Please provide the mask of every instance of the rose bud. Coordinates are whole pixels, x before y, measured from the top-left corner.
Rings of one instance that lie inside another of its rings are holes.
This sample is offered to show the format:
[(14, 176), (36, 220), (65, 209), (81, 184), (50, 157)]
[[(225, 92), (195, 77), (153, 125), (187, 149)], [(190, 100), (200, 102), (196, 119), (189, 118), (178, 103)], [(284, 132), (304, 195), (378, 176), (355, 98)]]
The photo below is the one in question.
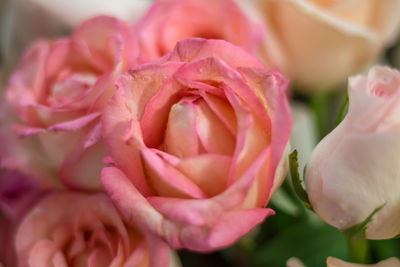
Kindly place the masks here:
[(18, 136), (25, 137), (28, 141), (13, 142), (11, 134), (8, 140), (2, 142), (8, 143), (9, 148), (2, 160), (3, 165), (27, 172), (35, 170), (35, 175), (42, 179), (41, 183), (56, 184), (60, 181), (45, 181), (44, 177), (56, 177), (55, 172), (59, 172), (62, 181), (69, 187), (79, 189), (96, 190), (101, 188), (99, 176), (102, 165), (102, 159), (105, 155), (105, 149), (101, 139), (101, 132), (100, 117), (105, 104), (115, 91), (115, 76), (135, 65), (137, 56), (136, 41), (129, 26), (123, 22), (110, 17), (100, 16), (86, 22), (76, 29), (70, 38), (65, 38), (54, 41), (40, 41), (36, 43), (26, 52), (19, 66), (10, 79), (6, 93), (8, 102), (18, 118), (11, 122)]
[(180, 266), (179, 262), (176, 257), (166, 244), (159, 239), (149, 234), (142, 232), (131, 225), (128, 226), (120, 216), (110, 200), (105, 194), (89, 194), (66, 192), (60, 192), (50, 194), (42, 199), (26, 216), (19, 227), (15, 240), (19, 266), (41, 267), (62, 266), (91, 266), (95, 267), (108, 266), (123, 267), (121, 266), (144, 267), (150, 266), (159, 267), (168, 267)]
[[(380, 267), (400, 267), (400, 261), (399, 259), (394, 257), (381, 261), (376, 264), (365, 264), (349, 263), (333, 257), (328, 257), (327, 262), (327, 267)], [(305, 266), (299, 259), (295, 258), (290, 258), (287, 262), (287, 267), (305, 267)]]
[(260, 47), (263, 35), (262, 26), (258, 24), (253, 23), (233, 0), (159, 0), (154, 3), (145, 16), (136, 23), (135, 27), (138, 33), (141, 55), (140, 54), (141, 61), (147, 61), (155, 59), (172, 51), (178, 41), (186, 38), (197, 37), (213, 39), (222, 39), (239, 46), (251, 52), (255, 52)]
[(274, 212), (265, 207), (269, 199), (284, 179), (286, 172), (286, 149), (290, 135), (291, 121), (285, 90), (288, 82), (278, 73), (265, 70), (258, 60), (240, 48), (221, 40), (187, 39), (178, 43), (174, 51), (154, 62), (136, 68), (121, 76), (117, 82), (118, 90), (105, 109), (103, 117), (104, 140), (114, 166), (104, 168), (102, 172), (102, 183), (116, 205), (127, 218), (136, 218), (142, 226), (164, 238), (175, 248), (186, 248), (199, 251), (211, 251), (231, 244)]
[(314, 0), (305, 1), (301, 0), (254, 0), (255, 6), (265, 18), (265, 22), (269, 30), (268, 38), (264, 41), (274, 46), (273, 54), (280, 54), (279, 61), (282, 69), (293, 79), (293, 83), (300, 89), (308, 91), (315, 90), (329, 90), (344, 82), (348, 76), (361, 70), (376, 60), (378, 56), (393, 40), (399, 34), (400, 18), (400, 0), (381, 0), (359, 1), (344, 0), (340, 1)]
[(399, 195), (400, 185), (400, 167), (397, 153), (400, 149), (400, 135), (398, 129), (400, 121), (400, 105), (398, 100), (400, 96), (400, 72), (384, 67), (373, 67), (366, 76), (354, 76), (349, 79), (349, 108), (346, 116), (339, 126), (323, 139), (316, 147), (307, 166), (305, 181), (307, 192), (313, 209), (323, 220), (341, 230), (345, 230), (364, 221), (379, 207), (384, 206), (372, 218), (366, 229), (366, 239), (383, 239), (392, 238), (400, 234), (400, 199)]
[(376, 267), (400, 267), (400, 260), (397, 258), (393, 257), (379, 262), (375, 264), (366, 264), (368, 265), (352, 263), (345, 262), (336, 258), (330, 257), (328, 257), (327, 262), (327, 267)]

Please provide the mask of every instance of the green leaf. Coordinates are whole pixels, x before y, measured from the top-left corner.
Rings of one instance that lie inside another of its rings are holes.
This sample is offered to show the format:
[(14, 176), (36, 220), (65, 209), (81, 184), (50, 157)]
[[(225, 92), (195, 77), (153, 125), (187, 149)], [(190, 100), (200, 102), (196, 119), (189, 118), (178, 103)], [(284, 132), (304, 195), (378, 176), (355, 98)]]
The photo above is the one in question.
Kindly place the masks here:
[[(254, 252), (251, 258), (251, 262), (248, 266), (258, 267), (273, 266), (286, 266), (286, 261), (292, 257), (298, 257), (307, 267), (315, 267), (326, 266), (326, 260), (328, 256), (333, 256), (339, 258), (346, 258), (348, 254), (346, 244), (346, 238), (340, 231), (322, 222), (315, 224), (310, 224), (309, 220), (304, 220), (290, 226), (281, 231), (272, 239), (263, 242)], [(268, 221), (278, 220), (279, 215), (274, 218), (272, 216)]]
[(339, 111), (338, 115), (336, 119), (336, 126), (338, 126), (343, 120), (347, 112), (349, 101), (348, 91), (346, 91), (346, 95), (341, 107)]
[(302, 184), (299, 173), (298, 168), (299, 164), (298, 163), (298, 159), (297, 154), (298, 156), (297, 150), (294, 150), (289, 156), (289, 162), (290, 174), (294, 189), (298, 197), (302, 200), (304, 204), (307, 208), (311, 209), (311, 207), (308, 196)]
[(400, 241), (399, 243), (397, 239), (393, 239), (389, 240), (371, 240), (370, 242), (371, 250), (373, 250), (376, 256), (376, 261), (383, 259), (386, 259), (393, 256), (400, 257)]
[(371, 213), (364, 221), (359, 224), (352, 226), (344, 231), (342, 232), (350, 238), (357, 239), (365, 239), (365, 231), (369, 222), (372, 220), (373, 216), (383, 208), (385, 204), (382, 204), (382, 205), (374, 209)]

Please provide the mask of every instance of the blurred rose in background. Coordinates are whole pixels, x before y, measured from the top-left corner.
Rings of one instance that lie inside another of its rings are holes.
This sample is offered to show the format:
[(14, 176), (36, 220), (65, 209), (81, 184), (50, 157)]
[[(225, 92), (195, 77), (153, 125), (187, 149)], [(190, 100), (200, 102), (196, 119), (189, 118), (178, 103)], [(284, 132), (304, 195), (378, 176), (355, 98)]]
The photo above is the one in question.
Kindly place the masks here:
[[(12, 116), (0, 98), (0, 160), (17, 171), (0, 171), (0, 266), (15, 266), (15, 254), (11, 245), (18, 225), (28, 209), (39, 199), (38, 189), (59, 186), (58, 171), (69, 189), (102, 190), (98, 177), (105, 151), (102, 143), (93, 149), (100, 139), (99, 119), (101, 110), (115, 88), (111, 85), (117, 75), (136, 65), (115, 60), (123, 33), (113, 40), (103, 42), (106, 38), (82, 34), (90, 44), (87, 54), (67, 49), (61, 45), (65, 40), (52, 40), (71, 34), (80, 24), (96, 15), (112, 15), (122, 20), (123, 28), (136, 31), (141, 51), (140, 64), (171, 52), (177, 41), (187, 37), (224, 39), (256, 55), (267, 67), (284, 72), (292, 81), (292, 87), (307, 93), (344, 88), (347, 75), (366, 70), (371, 63), (388, 58), (379, 57), (398, 39), (400, 19), (400, 0), (115, 0), (1, 0), (0, 5), (0, 95), (12, 70), (17, 70), (10, 83), (8, 98), (18, 116)], [(110, 145), (114, 159), (108, 157), (106, 162), (118, 168), (107, 168), (103, 180), (114, 201), (127, 216), (137, 217), (176, 247), (186, 247), (203, 251), (217, 249), (230, 244), (273, 211), (263, 206), (283, 181), (286, 150), (274, 176), (254, 179), (235, 187), (226, 186), (227, 173), (226, 154), (217, 160), (189, 157), (178, 158), (175, 154), (183, 152), (181, 143), (192, 136), (181, 132), (180, 122), (192, 120), (188, 106), (200, 103), (184, 100), (171, 109), (165, 129), (165, 146), (147, 147), (138, 161), (125, 147), (136, 151), (140, 136), (131, 125), (120, 136), (126, 150)], [(367, 238), (388, 238), (400, 233), (399, 205), (397, 173), (398, 130), (399, 73), (379, 68), (364, 77), (359, 76), (351, 80), (350, 111), (345, 121), (324, 140), (313, 153), (306, 182), (313, 208), (328, 224), (344, 229), (363, 220), (377, 205), (386, 204), (368, 226)], [(104, 194), (90, 195), (75, 193), (48, 196), (34, 210), (47, 210), (44, 216), (27, 215), (19, 232), (18, 252), (21, 258), (35, 260), (55, 247), (59, 252), (48, 257), (53, 261), (63, 261), (61, 254), (70, 260), (80, 260), (91, 253), (94, 262), (102, 261), (122, 247), (123, 255), (118, 254), (114, 259), (145, 264), (155, 250), (166, 256), (165, 244), (148, 238), (137, 229), (132, 231)], [(299, 149), (299, 166), (303, 169), (317, 140), (312, 118), (317, 113), (311, 105), (298, 104), (297, 100), (307, 102), (309, 98), (295, 94), (291, 105), (294, 122), (291, 138), (292, 147)], [(265, 225), (278, 231), (262, 230), (256, 239), (268, 247), (273, 239), (286, 241), (286, 247), (296, 240), (281, 233), (303, 221), (301, 217), (286, 218), (274, 203), (270, 203), (280, 214), (277, 221), (269, 220)], [(188, 176), (188, 180), (169, 180), (171, 170), (165, 171), (157, 163), (156, 156)], [(273, 78), (265, 79), (245, 70), (246, 82), (280, 84)], [(363, 266), (328, 257), (328, 267), (356, 267)], [(390, 51), (390, 63), (400, 68), (400, 45)], [(71, 238), (78, 249), (72, 257), (60, 236)], [(399, 266), (399, 259), (393, 258), (369, 266), (384, 267)], [(223, 172), (222, 179), (205, 180), (203, 170), (208, 163), (211, 176)], [(92, 90), (95, 84), (112, 88), (99, 98), (85, 97), (103, 91), (104, 87)], [(186, 190), (202, 194), (204, 202), (186, 198)], [(58, 236), (48, 242), (31, 229), (36, 219), (46, 240)], [(204, 112), (193, 117), (207, 125), (206, 118), (213, 116), (214, 109), (210, 114)], [(60, 222), (84, 227), (75, 231), (64, 231)], [(33, 182), (28, 172), (47, 179), (46, 185)], [(30, 137), (20, 140), (6, 125), (16, 124), (19, 134)], [(249, 141), (250, 152), (265, 147), (263, 136), (257, 147)], [(221, 253), (237, 264), (235, 255), (230, 248)], [(48, 39), (36, 44), (22, 57), (23, 52), (35, 39)], [(310, 235), (300, 239), (306, 248), (314, 242)], [(220, 140), (215, 145), (230, 143), (229, 139), (213, 136), (208, 140)], [(228, 123), (234, 113), (219, 106)], [(241, 53), (231, 53), (226, 57), (239, 62)], [(241, 168), (258, 172), (249, 162), (244, 162)], [(206, 80), (207, 90), (222, 84)], [(78, 64), (73, 58), (77, 53), (86, 59)], [(293, 236), (311, 226), (308, 220)], [(304, 266), (300, 261), (292, 260), (290, 267)], [(374, 254), (374, 262), (388, 257)], [(198, 81), (180, 79), (178, 83), (194, 83)], [(4, 160), (4, 154), (18, 156), (13, 159)], [(228, 66), (221, 64), (217, 77)], [(148, 184), (149, 192), (143, 192), (142, 184)], [(88, 245), (90, 252), (80, 249), (82, 244)], [(254, 250), (249, 253), (254, 256), (265, 253)], [(99, 211), (89, 206), (102, 206), (105, 210)], [(113, 236), (104, 242), (98, 236)], [(104, 249), (106, 242), (112, 243), (110, 250)], [(108, 49), (98, 51), (99, 43)], [(143, 74), (143, 84), (150, 81)], [(149, 125), (159, 120), (154, 116)], [(94, 219), (85, 226), (86, 218)], [(111, 79), (102, 79), (110, 72)], [(126, 258), (131, 251), (134, 259)], [(200, 133), (206, 136), (208, 127)], [(120, 134), (110, 130), (110, 136)], [(16, 69), (21, 57), (23, 63)], [(200, 145), (199, 152), (207, 148)], [(97, 33), (105, 32), (102, 26)], [(89, 150), (88, 157), (81, 157)], [(148, 71), (145, 67), (138, 72)], [(146, 174), (138, 174), (138, 169)]]
[(142, 61), (146, 61), (153, 60), (172, 51), (178, 41), (186, 38), (195, 37), (211, 39), (223, 39), (252, 53), (257, 51), (260, 47), (263, 35), (263, 29), (261, 25), (253, 22), (247, 14), (232, 0), (158, 0), (138, 22), (135, 26), (138, 32)]
[(21, 219), (40, 198), (41, 195), (39, 185), (30, 177), (15, 171), (7, 171), (0, 168), (0, 267), (2, 263), (6, 266), (17, 266), (16, 256), (13, 244), (18, 225)]
[(147, 9), (153, 1), (149, 0), (117, 0), (113, 1), (101, 0), (61, 0), (56, 1), (48, 0), (2, 0), (0, 4), (0, 17), (1, 27), (0, 49), (3, 62), (7, 63), (8, 68), (14, 67), (19, 57), (28, 44), (38, 38), (58, 36), (66, 33), (84, 21), (97, 15), (109, 15), (123, 20), (128, 23), (132, 23), (138, 19)]
[(279, 62), (281, 69), (287, 73), (295, 85), (305, 91), (318, 90), (329, 90), (345, 82), (348, 75), (361, 71), (377, 59), (385, 47), (391, 44), (399, 33), (400, 19), (400, 0), (358, 0), (354, 1), (348, 0), (251, 0), (264, 17), (268, 32), (265, 42), (274, 42), (276, 50), (272, 51), (280, 56)]
[(120, 267), (124, 266), (141, 267), (179, 267), (180, 263), (166, 244), (155, 236), (148, 235), (131, 225), (127, 225), (105, 194), (87, 194), (68, 192), (55, 192), (46, 196), (36, 205), (22, 221), (15, 238), (16, 253), (20, 266), (97, 266), (111, 266)]
[[(102, 160), (106, 153), (101, 141), (101, 128), (99, 120), (105, 104), (115, 91), (115, 78), (121, 73), (136, 65), (138, 54), (136, 38), (128, 24), (115, 18), (104, 16), (99, 16), (86, 21), (74, 30), (70, 37), (53, 40), (40, 40), (31, 45), (22, 58), (18, 67), (9, 79), (5, 96), (14, 113), (7, 112), (2, 123), (11, 125), (0, 127), (0, 137), (9, 149), (0, 148), (1, 165), (37, 176), (43, 184), (59, 185), (58, 176), (63, 183), (69, 187), (90, 190), (101, 190), (99, 175), (102, 165)], [(16, 135), (27, 140), (16, 139)], [(40, 165), (37, 159), (42, 159)], [(1, 134), (4, 130), (8, 134)], [(32, 144), (25, 144), (30, 140)]]

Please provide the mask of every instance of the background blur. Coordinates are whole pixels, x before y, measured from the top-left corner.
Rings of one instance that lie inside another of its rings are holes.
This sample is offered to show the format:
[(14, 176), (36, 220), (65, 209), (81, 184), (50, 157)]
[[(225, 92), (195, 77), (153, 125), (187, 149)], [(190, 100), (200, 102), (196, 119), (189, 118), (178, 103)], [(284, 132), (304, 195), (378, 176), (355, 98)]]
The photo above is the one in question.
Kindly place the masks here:
[[(275, 210), (277, 215), (271, 216), (264, 223), (234, 245), (224, 250), (208, 254), (199, 254), (183, 250), (179, 252), (183, 266), (194, 267), (217, 267), (232, 266), (243, 267), (252, 266), (256, 267), (267, 266), (274, 267), (285, 266), (288, 259), (294, 257), (301, 259), (305, 265), (311, 267), (324, 266), (328, 256), (332, 256), (342, 259), (347, 259), (347, 246), (345, 237), (336, 229), (324, 223), (313, 213), (307, 210), (296, 196), (287, 178), (281, 189), (275, 194), (268, 206)], [(98, 14), (104, 14), (116, 16), (129, 22), (133, 22), (146, 11), (152, 0), (116, 0), (112, 1), (102, 0), (0, 0), (0, 92), (4, 90), (9, 74), (17, 64), (23, 50), (34, 40), (40, 38), (52, 38), (66, 34), (83, 20)], [(319, 140), (334, 128), (337, 114), (345, 96), (345, 85), (342, 89), (331, 92), (322, 92), (309, 94), (292, 91), (293, 134), (292, 141), (292, 149), (299, 150), (300, 166), (304, 167), (313, 148)], [(400, 257), (400, 239), (381, 241), (373, 241), (369, 243), (371, 248), (370, 261), (374, 262), (394, 256)], [(400, 68), (400, 40), (399, 39), (384, 52), (378, 62)], [(241, 4), (247, 0), (241, 0)]]

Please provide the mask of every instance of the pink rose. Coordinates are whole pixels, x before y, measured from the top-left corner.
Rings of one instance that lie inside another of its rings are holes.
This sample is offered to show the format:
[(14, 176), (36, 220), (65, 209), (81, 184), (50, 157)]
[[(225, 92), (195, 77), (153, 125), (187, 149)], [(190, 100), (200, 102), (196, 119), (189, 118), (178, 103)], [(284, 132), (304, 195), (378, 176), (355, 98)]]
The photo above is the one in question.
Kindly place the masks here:
[(81, 266), (97, 267), (106, 266), (125, 267), (168, 266), (180, 266), (167, 245), (155, 237), (140, 231), (136, 228), (127, 225), (118, 213), (107, 196), (103, 194), (88, 194), (64, 192), (49, 194), (39, 202), (22, 221), (15, 239), (15, 244), (20, 267)]
[(121, 76), (117, 82), (118, 91), (106, 106), (103, 118), (103, 124), (105, 143), (115, 166), (102, 169), (102, 183), (116, 205), (129, 218), (137, 218), (140, 225), (160, 235), (175, 248), (186, 248), (199, 251), (208, 251), (229, 245), (274, 212), (264, 207), (285, 176), (285, 149), (289, 138), (291, 123), (285, 92), (287, 81), (278, 73), (265, 70), (258, 60), (240, 48), (221, 40), (188, 39), (178, 43), (173, 52), (154, 62), (136, 68)]
[(141, 57), (142, 61), (147, 61), (155, 59), (172, 51), (178, 41), (191, 37), (197, 37), (213, 39), (224, 39), (251, 52), (255, 52), (260, 46), (262, 39), (262, 29), (261, 25), (254, 24), (233, 0), (160, 0), (155, 2), (148, 12), (136, 25), (140, 45)]
[[(24, 170), (37, 169), (36, 175), (46, 173), (48, 177), (54, 177), (53, 173), (58, 171), (63, 182), (70, 187), (82, 189), (101, 189), (99, 177), (105, 150), (101, 140), (101, 130), (99, 119), (105, 104), (115, 91), (115, 76), (135, 65), (137, 54), (136, 41), (128, 25), (116, 19), (110, 17), (100, 16), (85, 22), (70, 37), (53, 41), (40, 41), (33, 45), (23, 57), (19, 67), (10, 79), (6, 95), (8, 101), (18, 118), (14, 128), (18, 135), (24, 137), (29, 137), (30, 147), (22, 142), (17, 142), (11, 146), (7, 156), (3, 161), (3, 165)], [(22, 154), (24, 158), (30, 155), (28, 159), (20, 159)], [(43, 162), (37, 162), (39, 157)]]

